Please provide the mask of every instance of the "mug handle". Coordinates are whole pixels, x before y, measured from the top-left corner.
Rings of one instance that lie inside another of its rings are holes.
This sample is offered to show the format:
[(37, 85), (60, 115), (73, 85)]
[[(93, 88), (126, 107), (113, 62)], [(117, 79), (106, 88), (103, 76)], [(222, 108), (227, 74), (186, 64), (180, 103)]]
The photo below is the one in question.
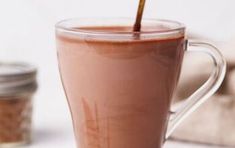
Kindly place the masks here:
[(226, 62), (224, 58), (218, 49), (214, 46), (208, 43), (203, 42), (191, 41), (186, 41), (186, 46), (197, 47), (204, 47), (202, 48), (198, 48), (186, 49), (186, 51), (191, 52), (199, 52), (204, 53), (208, 55), (212, 58), (214, 67), (214, 69), (209, 78), (203, 85), (188, 98), (184, 101), (182, 105), (176, 110), (178, 111), (172, 112), (172, 113), (169, 120), (168, 127), (166, 133), (166, 139), (169, 138), (169, 137), (178, 126), (188, 115), (194, 111), (203, 103), (210, 97), (215, 93), (220, 86), (225, 76), (226, 68)]

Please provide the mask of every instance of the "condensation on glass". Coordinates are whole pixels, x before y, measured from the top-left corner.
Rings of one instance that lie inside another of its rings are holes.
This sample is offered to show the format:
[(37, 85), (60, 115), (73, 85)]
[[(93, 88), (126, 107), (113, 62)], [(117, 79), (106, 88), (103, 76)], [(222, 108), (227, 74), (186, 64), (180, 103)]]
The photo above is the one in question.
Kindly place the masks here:
[(0, 147), (2, 148), (9, 147), (13, 147), (29, 143), (31, 140), (31, 132), (32, 110), (32, 98), (37, 88), (36, 75), (36, 68), (30, 65), (21, 63), (0, 63)]

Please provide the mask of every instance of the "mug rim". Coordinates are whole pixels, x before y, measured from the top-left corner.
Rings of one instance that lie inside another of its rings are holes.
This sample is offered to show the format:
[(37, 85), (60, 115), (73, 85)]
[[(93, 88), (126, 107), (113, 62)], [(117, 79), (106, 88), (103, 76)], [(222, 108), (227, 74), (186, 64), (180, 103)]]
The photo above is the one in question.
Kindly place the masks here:
[[(81, 29), (73, 27), (72, 26), (74, 25), (79, 26), (80, 23), (92, 22), (90, 23), (99, 22), (105, 23), (112, 22), (112, 21), (117, 23), (124, 22), (128, 22), (132, 24), (134, 24), (135, 19), (131, 18), (119, 17), (117, 18), (75, 18), (65, 19), (56, 23), (55, 27), (56, 31), (56, 33), (60, 33), (67, 34), (75, 36), (80, 36), (92, 38), (100, 38), (105, 37), (110, 38), (116, 38), (133, 37), (133, 34), (138, 34), (145, 38), (154, 37), (154, 38), (158, 37), (161, 38), (175, 36), (175, 35), (181, 37), (185, 35), (185, 30), (186, 28), (184, 24), (177, 21), (170, 20), (164, 19), (160, 19), (146, 18), (141, 21), (144, 22), (154, 22), (159, 25), (167, 25), (172, 26), (167, 29), (163, 30), (162, 30), (140, 31), (142, 32), (124, 31), (102, 31)], [(108, 26), (118, 26), (120, 25), (115, 25), (111, 25)], [(92, 25), (93, 27), (97, 25)], [(128, 27), (130, 26), (132, 25), (128, 25)]]

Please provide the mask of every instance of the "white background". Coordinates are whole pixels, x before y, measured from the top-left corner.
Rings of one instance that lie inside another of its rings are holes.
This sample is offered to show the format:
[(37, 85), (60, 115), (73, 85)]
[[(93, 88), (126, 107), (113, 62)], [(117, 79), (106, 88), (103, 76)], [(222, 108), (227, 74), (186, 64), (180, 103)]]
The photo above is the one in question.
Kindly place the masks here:
[[(56, 55), (54, 32), (54, 27), (55, 23), (62, 19), (77, 17), (134, 17), (136, 12), (138, 0), (0, 0), (0, 61), (23, 61), (31, 63), (37, 66), (39, 71), (38, 75), (39, 89), (35, 98), (34, 109), (34, 141), (30, 148), (75, 148), (72, 132), (71, 120), (67, 105), (60, 82), (57, 68)], [(187, 25), (189, 30), (213, 39), (217, 41), (229, 41), (235, 34), (235, 0), (147, 0), (145, 17), (171, 19), (180, 21)], [(177, 145), (171, 144), (166, 147), (175, 148)], [(188, 148), (193, 146), (184, 146)], [(181, 144), (180, 148), (184, 148)]]

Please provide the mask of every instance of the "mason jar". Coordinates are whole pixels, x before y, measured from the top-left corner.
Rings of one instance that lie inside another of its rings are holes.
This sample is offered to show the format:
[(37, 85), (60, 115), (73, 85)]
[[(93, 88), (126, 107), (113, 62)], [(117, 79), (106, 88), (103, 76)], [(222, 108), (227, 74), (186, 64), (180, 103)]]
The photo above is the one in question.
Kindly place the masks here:
[(7, 147), (7, 148), (21, 145), (29, 143), (31, 139), (31, 134), (32, 112), (32, 101), (33, 95), (37, 89), (36, 74), (37, 72), (35, 67), (27, 64), (21, 63), (0, 63), (0, 147), (3, 148)]

